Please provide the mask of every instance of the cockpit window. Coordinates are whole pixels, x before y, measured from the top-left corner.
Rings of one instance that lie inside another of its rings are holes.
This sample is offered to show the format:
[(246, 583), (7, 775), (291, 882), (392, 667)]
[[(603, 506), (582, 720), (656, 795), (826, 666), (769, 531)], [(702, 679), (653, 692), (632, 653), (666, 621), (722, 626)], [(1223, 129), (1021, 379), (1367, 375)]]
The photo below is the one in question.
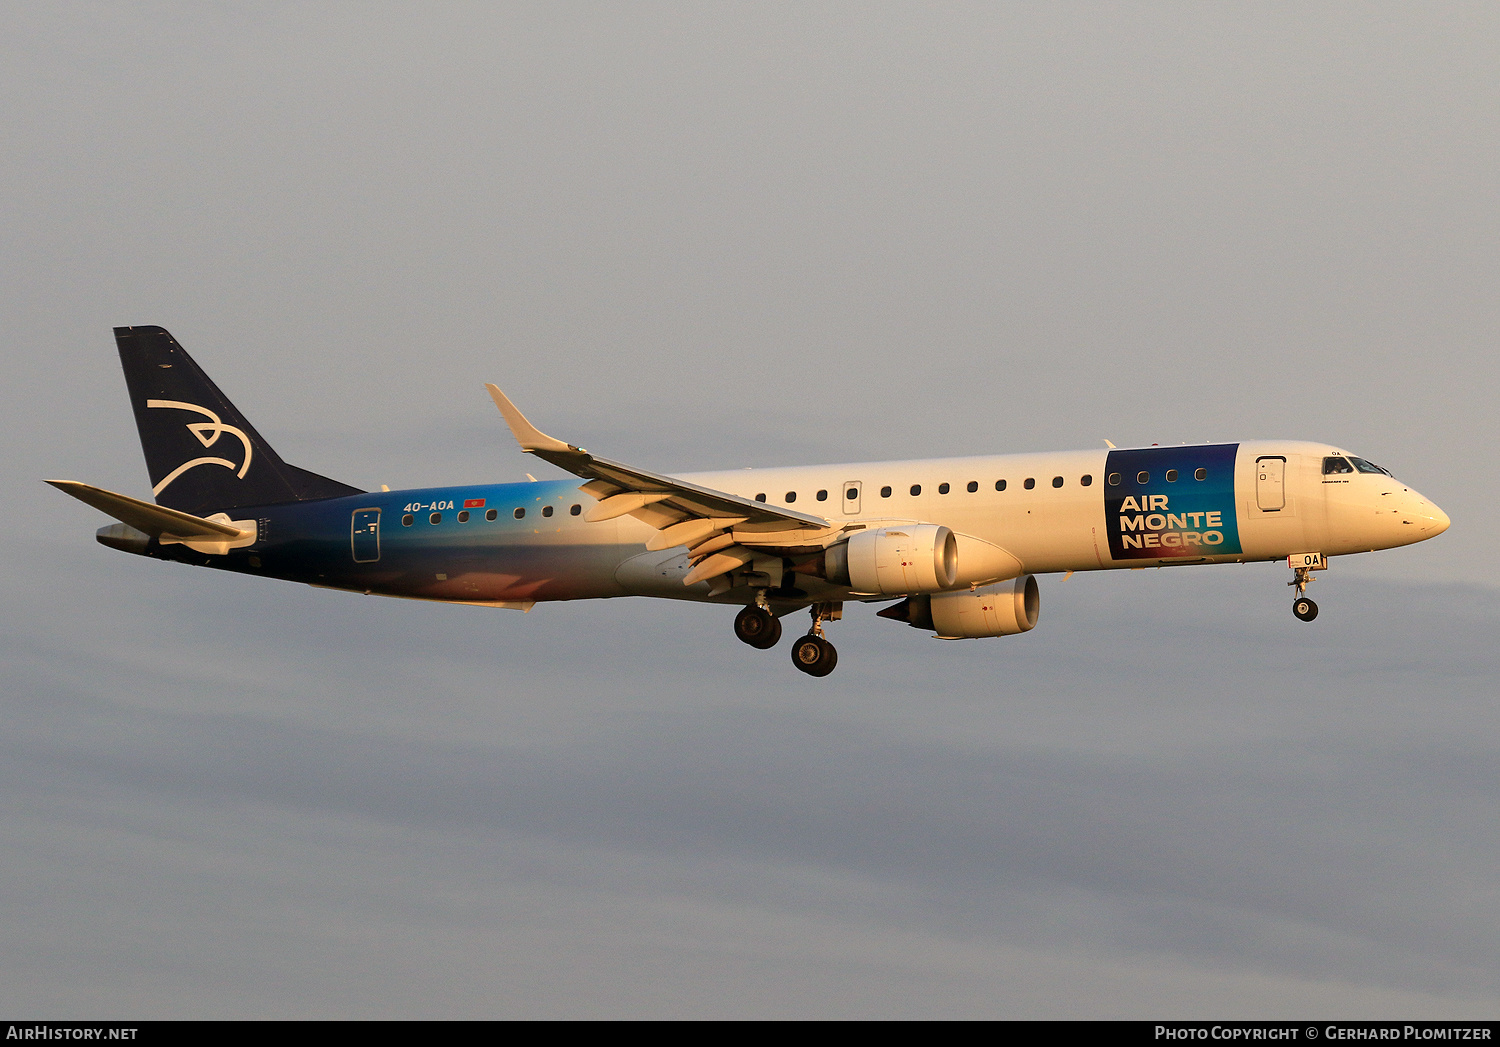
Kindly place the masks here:
[(1362, 473), (1376, 473), (1390, 476), (1391, 474), (1385, 469), (1363, 459), (1351, 456), (1350, 460), (1358, 471)]
[(1350, 473), (1354, 472), (1354, 468), (1345, 458), (1338, 456), (1328, 456), (1323, 459), (1323, 465), (1322, 469), (1323, 475)]

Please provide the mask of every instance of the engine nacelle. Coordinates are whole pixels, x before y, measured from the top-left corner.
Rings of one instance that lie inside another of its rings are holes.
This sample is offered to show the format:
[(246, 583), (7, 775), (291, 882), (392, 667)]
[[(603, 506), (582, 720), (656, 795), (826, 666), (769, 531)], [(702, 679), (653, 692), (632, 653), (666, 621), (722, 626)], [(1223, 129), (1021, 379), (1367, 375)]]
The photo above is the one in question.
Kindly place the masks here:
[(934, 592), (953, 587), (957, 580), (957, 539), (948, 527), (930, 524), (913, 524), (858, 532), (847, 541), (831, 547), (825, 554), (825, 573), (829, 580), (860, 593), (899, 594)]
[(935, 631), (940, 638), (951, 639), (993, 637), (1021, 633), (1034, 628), (1039, 618), (1039, 588), (1033, 575), (1024, 575), (1017, 578), (967, 591), (913, 597), (878, 612), (879, 616), (906, 622), (916, 628)]

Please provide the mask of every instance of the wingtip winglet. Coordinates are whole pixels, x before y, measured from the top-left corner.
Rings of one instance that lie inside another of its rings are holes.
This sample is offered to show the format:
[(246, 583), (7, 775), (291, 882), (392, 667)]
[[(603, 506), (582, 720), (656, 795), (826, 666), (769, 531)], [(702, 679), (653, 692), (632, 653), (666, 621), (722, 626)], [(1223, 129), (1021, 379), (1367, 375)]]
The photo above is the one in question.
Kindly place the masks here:
[(486, 388), (523, 451), (577, 452), (581, 449), (546, 435), (532, 425), (503, 392), (494, 383), (485, 383)]

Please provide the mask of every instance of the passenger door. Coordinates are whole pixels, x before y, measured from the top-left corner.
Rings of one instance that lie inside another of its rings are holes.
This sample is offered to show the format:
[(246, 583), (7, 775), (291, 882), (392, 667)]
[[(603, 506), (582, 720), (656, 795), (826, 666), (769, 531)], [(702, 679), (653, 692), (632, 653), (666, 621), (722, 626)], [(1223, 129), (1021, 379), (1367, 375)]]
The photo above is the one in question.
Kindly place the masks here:
[(379, 527), (381, 510), (378, 508), (354, 510), (351, 521), (351, 544), (353, 560), (357, 563), (377, 562), (380, 558)]
[(1256, 459), (1256, 486), (1257, 504), (1262, 511), (1279, 511), (1285, 507), (1284, 477), (1286, 462), (1285, 456), (1266, 456)]

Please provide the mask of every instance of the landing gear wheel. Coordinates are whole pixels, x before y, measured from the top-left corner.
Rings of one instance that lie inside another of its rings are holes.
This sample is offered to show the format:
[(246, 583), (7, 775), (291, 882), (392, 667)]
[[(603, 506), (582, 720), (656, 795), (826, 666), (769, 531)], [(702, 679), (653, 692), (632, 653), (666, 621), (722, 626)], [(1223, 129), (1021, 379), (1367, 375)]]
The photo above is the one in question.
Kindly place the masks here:
[(821, 636), (808, 634), (797, 641), (791, 651), (793, 663), (798, 670), (815, 677), (824, 677), (833, 671), (837, 663), (837, 652), (833, 645)]
[(1317, 604), (1305, 596), (1307, 585), (1314, 580), (1313, 572), (1326, 568), (1326, 558), (1321, 553), (1293, 554), (1287, 562), (1294, 569), (1294, 580), (1286, 584), (1295, 587), (1296, 595), (1293, 606), (1293, 613), (1300, 621), (1311, 622), (1318, 616)]
[(745, 643), (758, 649), (768, 649), (773, 647), (781, 640), (782, 628), (780, 621), (763, 608), (751, 605), (744, 608), (735, 619), (734, 628), (736, 637)]

